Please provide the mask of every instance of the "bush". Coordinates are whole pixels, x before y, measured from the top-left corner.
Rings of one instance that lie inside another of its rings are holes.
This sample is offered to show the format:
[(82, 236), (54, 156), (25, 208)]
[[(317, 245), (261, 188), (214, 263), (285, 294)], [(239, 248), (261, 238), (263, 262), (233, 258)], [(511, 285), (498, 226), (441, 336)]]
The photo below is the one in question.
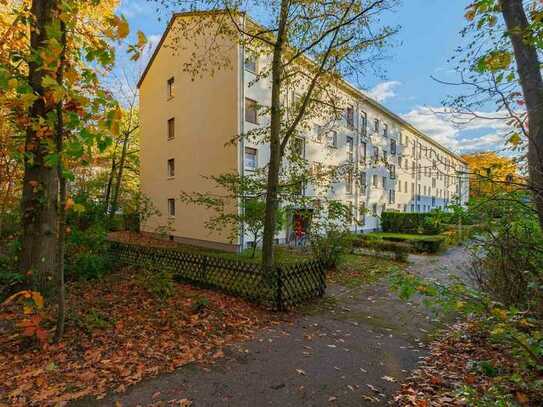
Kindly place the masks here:
[(407, 261), (408, 255), (411, 251), (411, 246), (405, 243), (399, 243), (391, 241), (384, 240), (371, 237), (365, 237), (372, 235), (363, 235), (364, 237), (361, 237), (355, 240), (353, 244), (355, 247), (364, 248), (375, 251), (390, 252), (394, 254), (394, 259), (400, 261)]
[(428, 236), (424, 238), (410, 239), (406, 240), (409, 244), (413, 246), (416, 251), (420, 253), (428, 253), (433, 254), (437, 253), (442, 250), (446, 248), (446, 238), (443, 236)]
[(174, 290), (174, 279), (172, 271), (160, 270), (151, 264), (149, 264), (143, 268), (137, 278), (140, 285), (148, 291), (155, 298), (163, 301), (173, 296)]
[(85, 229), (77, 228), (77, 223), (74, 224), (75, 228), (68, 234), (66, 242), (66, 254), (65, 258), (66, 264), (66, 280), (87, 280), (99, 278), (109, 271), (111, 267), (111, 263), (108, 254), (107, 232), (104, 224), (98, 223)]
[(437, 212), (425, 213), (413, 213), (391, 212), (384, 212), (381, 217), (381, 225), (384, 232), (418, 234), (440, 234), (444, 229), (442, 221), (443, 217), (441, 211), (435, 211)]
[(311, 236), (311, 249), (314, 256), (321, 261), (326, 269), (335, 269), (340, 261), (342, 255), (348, 253), (352, 248), (353, 241), (351, 233), (339, 230), (332, 229), (323, 234), (324, 235), (315, 234)]

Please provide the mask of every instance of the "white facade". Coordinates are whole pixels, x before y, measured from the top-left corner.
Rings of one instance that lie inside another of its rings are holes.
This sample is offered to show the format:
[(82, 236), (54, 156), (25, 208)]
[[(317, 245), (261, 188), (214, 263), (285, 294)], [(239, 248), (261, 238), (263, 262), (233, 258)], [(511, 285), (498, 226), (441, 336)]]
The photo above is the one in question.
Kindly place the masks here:
[[(341, 94), (346, 109), (352, 109), (352, 114), (346, 114), (331, 127), (321, 128), (322, 123), (315, 121), (311, 130), (304, 134), (305, 159), (311, 162), (337, 166), (352, 159), (356, 168), (351, 186), (346, 182), (335, 184), (331, 198), (352, 206), (357, 222), (353, 222), (352, 230), (356, 232), (374, 231), (380, 229), (380, 216), (383, 211), (426, 212), (439, 208), (444, 209), (450, 204), (456, 202), (466, 205), (468, 197), (467, 165), (461, 158), (422, 133), (366, 95), (345, 82)], [(241, 49), (240, 95), (241, 109), (240, 126), (242, 134), (260, 126), (267, 126), (266, 118), (261, 118), (257, 125), (246, 120), (245, 105), (253, 101), (262, 106), (269, 106), (271, 98), (271, 86), (268, 78), (255, 79), (254, 66), (243, 68), (244, 55)], [(249, 174), (255, 167), (263, 167), (269, 162), (269, 146), (245, 141), (240, 143), (241, 171)], [(277, 237), (280, 242), (288, 241), (287, 231), (281, 231)], [(295, 93), (290, 91), (285, 103), (291, 103)], [(309, 185), (303, 192), (310, 197), (313, 192)], [(267, 62), (261, 56), (255, 68)], [(353, 116), (352, 124), (347, 122), (347, 116)], [(247, 246), (247, 236), (241, 246)]]

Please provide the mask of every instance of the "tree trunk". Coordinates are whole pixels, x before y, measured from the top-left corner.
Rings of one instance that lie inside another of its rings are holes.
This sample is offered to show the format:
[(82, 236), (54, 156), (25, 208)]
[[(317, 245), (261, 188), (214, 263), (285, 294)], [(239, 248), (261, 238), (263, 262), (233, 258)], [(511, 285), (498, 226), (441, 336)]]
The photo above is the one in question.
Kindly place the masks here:
[(274, 46), (272, 65), (272, 86), (271, 109), (270, 140), (270, 160), (268, 170), (267, 188), (264, 227), (262, 247), (262, 264), (266, 277), (271, 280), (274, 270), (274, 242), (278, 204), (278, 195), (279, 175), (281, 164), (281, 121), (282, 117), (281, 96), (281, 89), (283, 69), (282, 59), (286, 40), (287, 22), (289, 6), (289, 0), (281, 0), (277, 39)]
[(109, 214), (108, 223), (111, 226), (115, 213), (117, 209), (119, 196), (122, 183), (122, 179), (126, 158), (128, 143), (129, 138), (131, 133), (130, 129), (126, 129), (124, 136), (122, 150), (120, 159), (118, 172), (115, 186), (113, 190), (113, 196), (111, 202), (111, 206)]
[(107, 217), (109, 214), (110, 207), (111, 191), (113, 183), (113, 179), (115, 174), (116, 164), (116, 150), (112, 159), (112, 163), (110, 173), (108, 178), (108, 182), (106, 188), (104, 199), (104, 213)]
[[(33, 289), (48, 295), (53, 280), (56, 263), (57, 249), (57, 227), (58, 179), (56, 167), (46, 165), (45, 158), (50, 153), (48, 145), (54, 145), (54, 129), (42, 127), (39, 132), (32, 126), (28, 126), (26, 133), (23, 190), (21, 207), (22, 213), (22, 249), (19, 267), (22, 273), (31, 273)], [(35, 54), (39, 55), (41, 49), (47, 46), (46, 42), (49, 38), (47, 27), (52, 23), (54, 11), (58, 8), (58, 0), (32, 0), (31, 15), (34, 20), (30, 24), (30, 46)], [(30, 60), (29, 65), (29, 83), (35, 95), (39, 96), (29, 109), (29, 116), (33, 124), (37, 124), (40, 119), (47, 123), (48, 108), (45, 103), (42, 81), (47, 72), (43, 69), (40, 61)]]
[(529, 23), (524, 8), (522, 0), (501, 0), (502, 12), (513, 47), (518, 72), (528, 114), (528, 163), (530, 188), (533, 192), (540, 224), (543, 229), (543, 81), (540, 69), (540, 63), (536, 49), (531, 40), (527, 38), (530, 31)]
[[(66, 179), (64, 175), (63, 153), (64, 137), (63, 104), (61, 100), (56, 106), (57, 122), (55, 135), (56, 149), (58, 158), (56, 167), (59, 180), (58, 228), (57, 267), (57, 302), (58, 306), (57, 313), (57, 321), (54, 341), (57, 342), (61, 339), (64, 333), (65, 313), (65, 295), (64, 272), (65, 264), (64, 260), (65, 252), (66, 207)], [(60, 24), (61, 32), (61, 44), (63, 48), (61, 53), (59, 67), (57, 71), (57, 81), (62, 87), (63, 83), (67, 44), (66, 31), (66, 24), (62, 20)]]

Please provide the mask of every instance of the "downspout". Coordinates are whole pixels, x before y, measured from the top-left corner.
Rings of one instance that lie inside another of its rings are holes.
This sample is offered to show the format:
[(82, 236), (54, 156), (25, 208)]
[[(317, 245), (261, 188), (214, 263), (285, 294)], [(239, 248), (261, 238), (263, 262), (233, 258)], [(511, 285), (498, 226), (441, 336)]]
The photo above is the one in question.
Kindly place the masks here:
[[(238, 104), (240, 115), (239, 119), (240, 139), (239, 143), (240, 147), (238, 152), (239, 156), (238, 162), (240, 166), (239, 170), (241, 178), (243, 179), (245, 175), (244, 166), (244, 155), (245, 143), (244, 132), (245, 102), (244, 104), (245, 96), (245, 71), (244, 67), (245, 55), (245, 47), (242, 42), (239, 46), (239, 78), (238, 77), (239, 85), (239, 99)], [(244, 251), (245, 243), (245, 226), (243, 222), (240, 223), (240, 246), (238, 250), (240, 252)], [(240, 215), (243, 215), (244, 208), (243, 207), (243, 200), (240, 196), (238, 199), (238, 210)], [(242, 26), (245, 27), (245, 15), (242, 22)]]
[(356, 105), (356, 130), (354, 151), (355, 165), (354, 173), (355, 175), (354, 179), (355, 187), (355, 210), (356, 212), (354, 216), (355, 222), (355, 233), (358, 233), (358, 220), (360, 212), (359, 203), (359, 182), (360, 178), (359, 169), (359, 160), (360, 138), (360, 105), (358, 102)]

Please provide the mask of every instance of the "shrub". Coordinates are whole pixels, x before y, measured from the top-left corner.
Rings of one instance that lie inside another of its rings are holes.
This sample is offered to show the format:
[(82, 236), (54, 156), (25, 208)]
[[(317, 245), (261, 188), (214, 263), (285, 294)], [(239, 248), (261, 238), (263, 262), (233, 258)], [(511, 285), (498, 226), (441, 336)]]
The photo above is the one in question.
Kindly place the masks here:
[(321, 261), (326, 269), (335, 269), (340, 261), (342, 255), (349, 252), (351, 250), (353, 242), (351, 233), (339, 230), (332, 229), (323, 234), (324, 235), (315, 234), (311, 236), (311, 249), (314, 256)]
[[(406, 261), (411, 250), (411, 246), (405, 243), (399, 243), (380, 239), (372, 238), (367, 238), (363, 237), (355, 240), (354, 246), (371, 250), (377, 251), (390, 252), (394, 254), (394, 259), (400, 261)], [(372, 236), (370, 235), (362, 235), (365, 236)]]
[(147, 290), (152, 296), (159, 300), (163, 301), (173, 296), (174, 290), (174, 281), (173, 272), (166, 270), (160, 270), (151, 264), (147, 264), (142, 270), (137, 279), (141, 286)]
[(74, 229), (68, 234), (66, 242), (66, 278), (69, 280), (86, 280), (99, 278), (110, 270), (111, 264), (109, 257), (107, 255), (107, 232), (105, 226), (100, 223), (95, 224), (85, 229), (78, 228), (76, 223)]
[(410, 239), (405, 240), (413, 246), (416, 251), (420, 253), (428, 253), (432, 254), (437, 253), (442, 250), (446, 247), (446, 238), (443, 236), (429, 236), (424, 238)]
[(381, 217), (381, 225), (384, 232), (418, 234), (437, 234), (443, 232), (442, 212), (435, 211), (437, 212), (425, 213), (412, 213), (390, 212), (384, 212)]

